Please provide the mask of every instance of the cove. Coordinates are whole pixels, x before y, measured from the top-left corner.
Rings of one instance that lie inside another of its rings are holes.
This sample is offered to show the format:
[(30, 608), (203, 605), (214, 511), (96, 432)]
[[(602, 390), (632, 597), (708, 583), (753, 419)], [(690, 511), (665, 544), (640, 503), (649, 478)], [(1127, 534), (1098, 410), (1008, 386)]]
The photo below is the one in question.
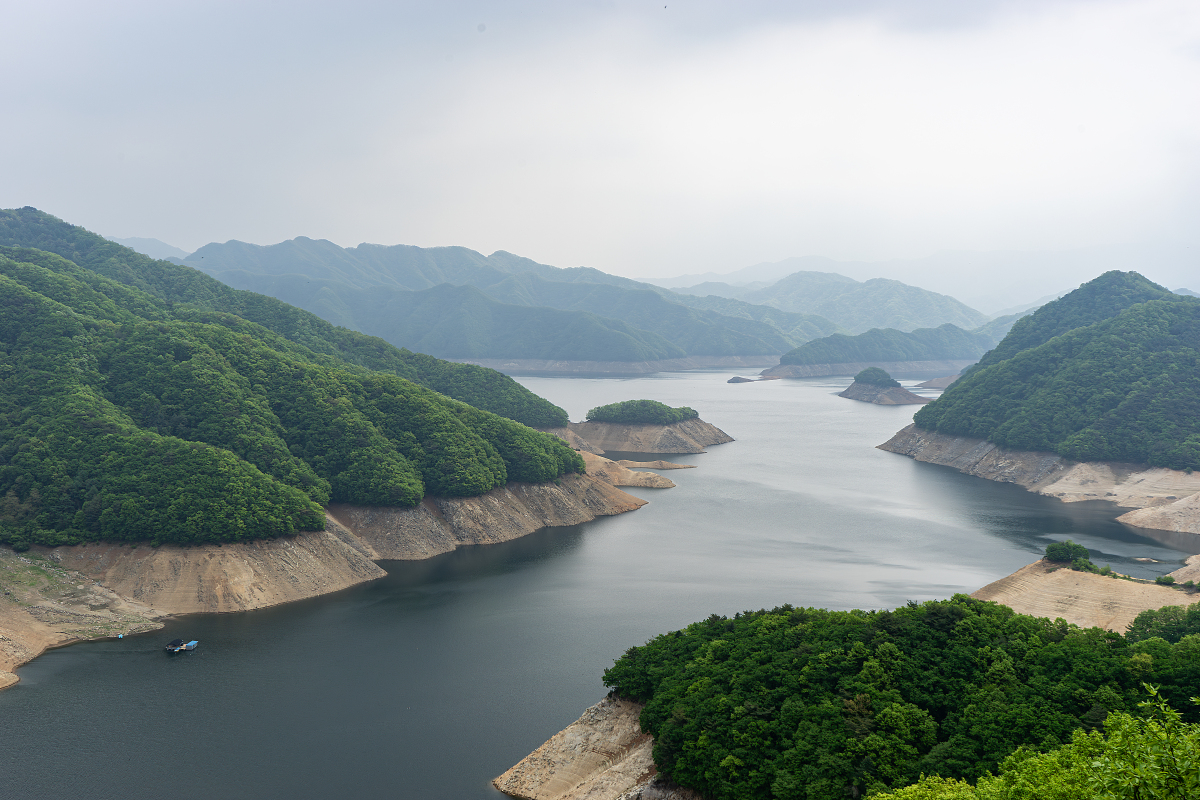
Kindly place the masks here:
[[(422, 562), (383, 562), (387, 578), (324, 597), (248, 613), (180, 618), (150, 635), (56, 649), (20, 669), (21, 684), (0, 694), (0, 796), (49, 798), (286, 797), (499, 798), (487, 781), (515, 763), (602, 696), (601, 672), (628, 647), (707, 616), (788, 603), (833, 608), (877, 608), (972, 591), (1037, 558), (1047, 542), (1069, 537), (1090, 547), (1095, 563), (1143, 576), (1167, 573), (1182, 564), (1186, 553), (1134, 534), (1113, 520), (1117, 511), (1104, 503), (1068, 504), (874, 449), (912, 419), (913, 407), (879, 406), (837, 398), (849, 380), (809, 379), (726, 385), (727, 372), (688, 372), (625, 379), (521, 378), (521, 382), (581, 419), (588, 408), (620, 400), (646, 398), (690, 407), (738, 440), (697, 455), (663, 457), (699, 467), (671, 472), (674, 490), (631, 489), (651, 503), (641, 510), (568, 528), (545, 529), (506, 544), (466, 548)], [(161, 645), (177, 636), (201, 640), (196, 652), (168, 658)]]

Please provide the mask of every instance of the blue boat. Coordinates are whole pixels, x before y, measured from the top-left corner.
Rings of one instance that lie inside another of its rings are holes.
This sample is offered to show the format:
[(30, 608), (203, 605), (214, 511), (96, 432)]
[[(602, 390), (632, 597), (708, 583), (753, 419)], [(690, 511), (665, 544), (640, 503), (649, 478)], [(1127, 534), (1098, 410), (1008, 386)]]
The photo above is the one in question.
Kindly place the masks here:
[(165, 648), (168, 652), (175, 653), (182, 651), (191, 651), (195, 649), (199, 641), (193, 640), (185, 643), (182, 639), (175, 639), (168, 643)]

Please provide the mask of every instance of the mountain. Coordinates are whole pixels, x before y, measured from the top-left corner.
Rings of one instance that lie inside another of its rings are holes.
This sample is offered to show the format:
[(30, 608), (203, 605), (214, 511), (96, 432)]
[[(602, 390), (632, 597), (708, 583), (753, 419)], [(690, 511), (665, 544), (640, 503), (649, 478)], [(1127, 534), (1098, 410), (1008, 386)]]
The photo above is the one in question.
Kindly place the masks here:
[[(440, 373), (435, 359), (408, 355), (374, 339), (340, 330), (269, 297), (257, 302), (185, 267), (154, 260), (32, 209), (0, 211), (0, 240), (35, 239), (128, 280), (116, 279), (45, 249), (0, 245), (0, 375), (0, 541), (12, 544), (70, 544), (89, 540), (166, 542), (241, 541), (324, 527), (321, 505), (330, 502), (411, 507), (425, 495), (476, 496), (511, 481), (543, 482), (583, 469), (582, 459), (559, 439), (438, 393), (390, 371), (367, 368), (363, 361), (407, 367), (412, 375), (433, 374), (468, 396), (506, 387), (515, 398), (530, 394), (492, 371), (447, 364)], [(305, 336), (287, 336), (228, 311), (238, 300), (275, 328), (296, 333), (304, 321), (310, 322)], [(331, 334), (324, 353), (297, 343)], [(358, 358), (352, 361), (333, 354), (341, 349)]]
[[(804, 341), (839, 330), (823, 318), (739, 302), (717, 309), (696, 298), (681, 297), (657, 287), (583, 267), (560, 269), (501, 251), (486, 256), (462, 247), (427, 248), (365, 244), (345, 249), (330, 242), (302, 237), (267, 247), (236, 242), (205, 245), (190, 256), (185, 262), (233, 286), (275, 296), (351, 328), (382, 337), (399, 346), (427, 349), (437, 355), (458, 358), (549, 358), (580, 361), (649, 361), (686, 356), (768, 356), (781, 353)], [(528, 309), (488, 307), (486, 318), (500, 320), (521, 335), (493, 336), (472, 319), (466, 331), (455, 331), (484, 303), (477, 294), (441, 292), (439, 304), (401, 295), (400, 291), (426, 291), (443, 284), (475, 287), (496, 303)], [(409, 324), (395, 318), (400, 309), (420, 306), (423, 313)], [(549, 309), (593, 315), (572, 326)], [(570, 330), (569, 335), (555, 335), (554, 330)]]
[(37, 248), (57, 254), (85, 268), (171, 304), (183, 303), (216, 312), (232, 314), (257, 324), (335, 363), (345, 362), (369, 369), (393, 373), (453, 398), (533, 427), (561, 427), (567, 423), (566, 412), (536, 395), (503, 374), (477, 366), (447, 362), (422, 354), (397, 349), (379, 339), (339, 328), (314, 315), (270, 297), (234, 289), (194, 269), (164, 261), (156, 261), (28, 206), (21, 209), (0, 211), (0, 245)]
[(696, 294), (703, 292), (729, 297), (752, 303), (773, 306), (791, 312), (820, 315), (854, 334), (874, 328), (893, 328), (904, 331), (950, 323), (966, 329), (975, 328), (987, 321), (987, 317), (952, 298), (896, 281), (878, 278), (862, 282), (835, 273), (806, 271), (794, 273), (768, 286), (760, 288), (735, 287), (724, 284), (706, 284), (677, 291)]
[(1022, 350), (1038, 346), (1065, 332), (1110, 318), (1134, 304), (1156, 299), (1172, 299), (1179, 297), (1135, 272), (1109, 271), (1056, 300), (1040, 307), (1031, 314), (1018, 321), (1000, 343), (979, 362), (979, 368), (1010, 358)]
[(982, 438), (1010, 449), (1054, 452), (1073, 460), (1131, 462), (1178, 469), (1200, 469), (1200, 300), (1178, 296), (1134, 273), (1108, 272), (1018, 322), (1000, 344), (913, 419), (918, 428), (955, 436)]
[(155, 259), (184, 259), (189, 254), (183, 250), (153, 238), (145, 238), (135, 237), (123, 239), (112, 237), (105, 237), (112, 241)]
[(344, 327), (374, 334), (394, 345), (443, 358), (474, 359), (525, 358), (555, 360), (623, 361), (635, 362), (685, 357), (685, 351), (657, 334), (638, 329), (616, 319), (546, 307), (517, 306), (496, 301), (473, 286), (444, 283), (418, 292), (391, 287), (354, 288), (337, 282), (311, 279), (301, 275), (262, 276), (238, 271), (221, 272), (223, 279), (244, 289), (272, 295)]
[(971, 360), (978, 359), (994, 345), (996, 340), (989, 335), (975, 331), (967, 331), (948, 323), (937, 328), (925, 328), (907, 332), (890, 329), (875, 329), (853, 336), (838, 334), (809, 342), (781, 356), (780, 365)]
[(1189, 289), (1180, 287), (1174, 290), (1173, 289), (1173, 293), (1180, 295), (1195, 297), (1200, 297), (1200, 293), (1198, 293)]

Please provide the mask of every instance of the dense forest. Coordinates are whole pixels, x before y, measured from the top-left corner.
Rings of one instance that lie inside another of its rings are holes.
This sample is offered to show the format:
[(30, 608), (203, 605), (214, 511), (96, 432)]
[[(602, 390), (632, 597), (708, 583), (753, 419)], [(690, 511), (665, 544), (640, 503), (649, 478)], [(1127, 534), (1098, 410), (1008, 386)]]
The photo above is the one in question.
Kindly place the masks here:
[(586, 415), (587, 421), (596, 422), (638, 424), (656, 424), (665, 425), (698, 418), (698, 412), (688, 407), (673, 408), (657, 401), (643, 399), (618, 402), (590, 409)]
[[(1168, 294), (1167, 298), (1134, 304), (1106, 319), (1056, 335), (1042, 343), (1016, 349), (1010, 358), (971, 370), (953, 384), (937, 400), (919, 410), (913, 419), (918, 427), (948, 434), (982, 438), (1011, 449), (1054, 452), (1074, 460), (1134, 462), (1177, 469), (1200, 469), (1200, 300)], [(1008, 336), (1036, 342), (1019, 323)]]
[(808, 342), (784, 354), (780, 359), (780, 364), (832, 364), (843, 363), (966, 360), (978, 359), (996, 344), (996, 339), (985, 333), (965, 330), (949, 323), (936, 328), (922, 328), (908, 332), (892, 329), (875, 329), (856, 335), (835, 334)]
[(36, 209), (28, 207), (0, 211), (0, 245), (37, 249), (57, 254), (73, 264), (75, 277), (86, 284), (104, 276), (123, 286), (136, 289), (171, 308), (178, 304), (187, 304), (192, 319), (202, 321), (203, 311), (237, 315), (308, 349), (318, 362), (334, 366), (347, 364), (392, 373), (469, 404), (536, 428), (559, 427), (567, 423), (567, 413), (497, 371), (466, 364), (458, 364), (396, 348), (383, 340), (334, 326), (313, 314), (264, 295), (233, 289), (197, 270), (165, 261), (155, 260)]
[[(172, 542), (241, 541), (324, 527), (321, 506), (329, 502), (406, 506), (427, 495), (477, 495), (510, 481), (543, 482), (583, 469), (582, 459), (559, 439), (434, 391), (431, 384), (463, 398), (486, 396), (495, 387), (521, 389), (500, 400), (553, 424), (566, 415), (497, 373), (397, 351), (380, 341), (338, 330), (271, 299), (246, 297), (186, 268), (162, 262), (130, 260), (124, 247), (104, 242), (111, 249), (101, 265), (126, 280), (114, 280), (48, 251), (0, 246), (0, 541), (18, 546), (66, 544), (89, 540)], [(250, 308), (277, 331), (221, 309), (232, 304)], [(191, 288), (199, 288), (200, 303), (187, 302)], [(394, 366), (395, 370), (368, 369), (363, 363)], [(402, 376), (420, 377), (425, 387)]]
[[(786, 606), (724, 618), (716, 615), (628, 650), (604, 676), (605, 684), (620, 696), (648, 703), (641, 717), (642, 729), (655, 736), (654, 759), (661, 773), (713, 800), (761, 798), (836, 800), (912, 785), (924, 774), (955, 780), (933, 783), (970, 792), (956, 780), (974, 781), (1005, 764), (1014, 771), (1016, 761), (1078, 741), (1078, 736), (1126, 724), (1110, 712), (1136, 713), (1150, 683), (1190, 724), (1200, 719), (1200, 710), (1188, 701), (1200, 683), (1200, 635), (1140, 639), (1019, 614), (1003, 606), (957, 594), (952, 600), (909, 604), (891, 611), (833, 611)], [(976, 797), (972, 794), (901, 793), (896, 797)], [(1029, 792), (1004, 797), (1049, 797)]]

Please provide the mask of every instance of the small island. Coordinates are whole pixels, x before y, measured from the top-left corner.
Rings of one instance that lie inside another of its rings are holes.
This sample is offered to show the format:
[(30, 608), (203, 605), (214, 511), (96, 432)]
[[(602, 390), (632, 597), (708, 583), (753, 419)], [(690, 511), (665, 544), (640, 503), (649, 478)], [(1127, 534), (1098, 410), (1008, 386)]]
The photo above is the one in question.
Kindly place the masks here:
[[(594, 408), (587, 413), (585, 422), (568, 424), (569, 436), (577, 440), (583, 440), (593, 452), (616, 451), (646, 453), (702, 453), (707, 446), (735, 441), (717, 427), (700, 419), (697, 411), (687, 407), (673, 408), (656, 401), (642, 399), (614, 403)], [(550, 431), (564, 438), (568, 438), (559, 429)]]
[(874, 404), (887, 405), (924, 404), (932, 401), (928, 398), (923, 398), (905, 389), (884, 370), (876, 367), (870, 367), (858, 373), (850, 387), (837, 396)]

